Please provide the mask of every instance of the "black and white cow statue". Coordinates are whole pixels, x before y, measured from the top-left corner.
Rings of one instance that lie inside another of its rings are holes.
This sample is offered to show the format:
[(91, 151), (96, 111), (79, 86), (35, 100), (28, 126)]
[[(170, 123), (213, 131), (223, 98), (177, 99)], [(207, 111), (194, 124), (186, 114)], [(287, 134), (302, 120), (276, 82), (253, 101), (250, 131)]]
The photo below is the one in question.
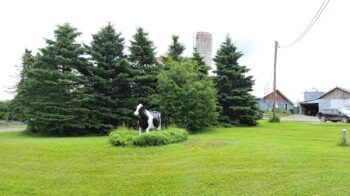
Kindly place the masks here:
[(151, 129), (158, 129), (160, 132), (161, 128), (161, 114), (160, 112), (152, 111), (147, 110), (142, 104), (139, 104), (136, 108), (136, 112), (135, 110), (134, 115), (139, 117), (139, 134), (141, 134), (144, 132), (148, 133)]

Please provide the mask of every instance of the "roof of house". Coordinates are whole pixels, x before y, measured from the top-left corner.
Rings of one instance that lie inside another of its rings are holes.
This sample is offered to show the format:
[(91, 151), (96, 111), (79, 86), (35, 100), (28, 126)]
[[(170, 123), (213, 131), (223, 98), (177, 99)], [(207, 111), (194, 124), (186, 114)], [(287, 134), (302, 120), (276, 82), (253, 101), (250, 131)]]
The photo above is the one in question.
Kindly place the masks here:
[(302, 103), (306, 103), (314, 101), (322, 98), (329, 94), (338, 89), (345, 92), (350, 94), (350, 89), (340, 87), (336, 87), (323, 94), (317, 98), (311, 100), (305, 101)]
[[(277, 95), (281, 95), (280, 96), (291, 104), (294, 105), (292, 101), (285, 96), (281, 91), (277, 90), (276, 91)], [(270, 93), (269, 93), (262, 98), (262, 99), (266, 99), (274, 93), (272, 92)]]

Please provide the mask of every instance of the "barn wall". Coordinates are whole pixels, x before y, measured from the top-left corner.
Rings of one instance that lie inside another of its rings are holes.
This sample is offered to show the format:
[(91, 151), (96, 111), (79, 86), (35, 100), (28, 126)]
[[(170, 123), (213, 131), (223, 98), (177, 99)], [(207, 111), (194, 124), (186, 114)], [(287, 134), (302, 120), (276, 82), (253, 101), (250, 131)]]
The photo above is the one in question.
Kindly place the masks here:
[(338, 109), (342, 108), (346, 108), (350, 109), (350, 99), (332, 99), (331, 102), (331, 108), (336, 108)]
[(319, 111), (327, 108), (331, 108), (332, 104), (331, 105), (331, 100), (327, 99), (321, 99), (317, 100), (317, 101), (319, 105)]
[(342, 108), (346, 108), (350, 109), (350, 99), (320, 99), (316, 101), (319, 103), (319, 110), (322, 110), (328, 108), (334, 108), (338, 109)]

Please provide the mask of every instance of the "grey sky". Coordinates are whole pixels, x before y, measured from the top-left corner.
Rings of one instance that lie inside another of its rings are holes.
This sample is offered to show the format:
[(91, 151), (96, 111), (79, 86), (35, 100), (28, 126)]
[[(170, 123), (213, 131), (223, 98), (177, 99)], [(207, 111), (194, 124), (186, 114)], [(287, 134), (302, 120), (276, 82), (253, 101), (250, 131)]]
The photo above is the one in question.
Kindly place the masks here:
[[(17, 71), (14, 65), (19, 65), (25, 48), (35, 51), (39, 48), (46, 46), (43, 38), (52, 38), (53, 32), (57, 25), (69, 22), (84, 34), (78, 40), (88, 44), (91, 40), (91, 34), (95, 33), (110, 20), (121, 33), (128, 43), (134, 33), (136, 27), (141, 26), (149, 33), (157, 48), (158, 55), (164, 54), (171, 40), (171, 35), (177, 33), (180, 37), (180, 41), (186, 45), (185, 55), (192, 54), (193, 36), (196, 31), (207, 31), (213, 34), (214, 55), (226, 34), (230, 34), (233, 40), (244, 55), (240, 62), (250, 68), (256, 82), (253, 94), (259, 96), (263, 96), (265, 87), (270, 80), (270, 90), (272, 86), (273, 45), (275, 40), (284, 43), (290, 43), (304, 30), (324, 0), (242, 0), (190, 1), (182, 0), (144, 1), (140, 0), (114, 1), (103, 0), (85, 1), (54, 0), (48, 1), (42, 0), (22, 1), (18, 0), (0, 1), (0, 23), (1, 27), (0, 46), (0, 100), (13, 98), (13, 94), (7, 92), (8, 87), (14, 86), (16, 81), (15, 76)], [(326, 91), (336, 86), (350, 88), (348, 48), (350, 32), (345, 18), (350, 18), (349, 6), (350, 2), (346, 0), (331, 0), (320, 19), (302, 41), (292, 48), (279, 50), (278, 63), (278, 88), (293, 101), (302, 100), (302, 92), (314, 87)]]

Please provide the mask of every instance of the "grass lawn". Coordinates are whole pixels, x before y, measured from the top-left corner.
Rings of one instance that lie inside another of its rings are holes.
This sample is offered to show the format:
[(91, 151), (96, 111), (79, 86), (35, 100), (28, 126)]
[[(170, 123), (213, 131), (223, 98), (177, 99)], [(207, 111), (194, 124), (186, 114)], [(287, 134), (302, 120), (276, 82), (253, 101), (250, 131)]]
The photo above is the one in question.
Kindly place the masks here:
[(329, 123), (317, 124), (297, 122), (283, 122), (279, 124), (272, 124), (261, 122), (259, 126), (251, 128), (216, 128), (206, 132), (190, 136), (187, 142), (160, 147), (139, 148), (135, 147), (113, 147), (109, 145), (107, 137), (71, 137), (67, 138), (47, 137), (35, 137), (16, 132), (6, 133), (0, 133), (0, 195), (162, 195), (284, 195), (350, 195), (350, 147), (341, 147), (337, 146), (341, 136), (341, 129), (346, 128), (350, 131), (350, 126), (338, 123)]

